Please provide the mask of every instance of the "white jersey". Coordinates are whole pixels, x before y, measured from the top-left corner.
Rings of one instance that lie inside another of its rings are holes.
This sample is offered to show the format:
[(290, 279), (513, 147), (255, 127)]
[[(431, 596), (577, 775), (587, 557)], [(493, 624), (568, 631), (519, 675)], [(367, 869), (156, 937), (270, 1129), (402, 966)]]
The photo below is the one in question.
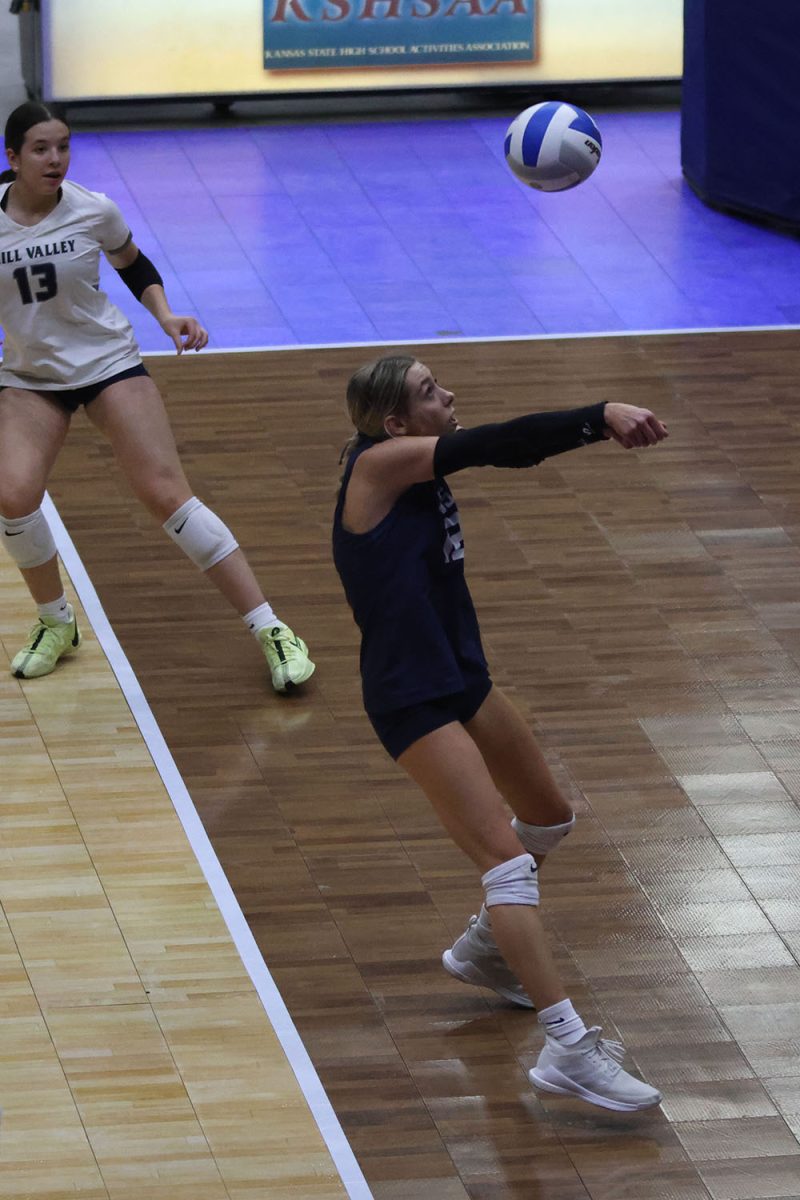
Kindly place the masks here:
[[(100, 251), (118, 251), (129, 239), (129, 230), (116, 204), (105, 196), (65, 180), (60, 199), (51, 213), (35, 226), (20, 226), (0, 208), (0, 321), (4, 334), (3, 357), (0, 367), (0, 385), (43, 390), (71, 389), (100, 381), (142, 362), (130, 322), (99, 288)], [(8, 188), (0, 184), (0, 200)]]

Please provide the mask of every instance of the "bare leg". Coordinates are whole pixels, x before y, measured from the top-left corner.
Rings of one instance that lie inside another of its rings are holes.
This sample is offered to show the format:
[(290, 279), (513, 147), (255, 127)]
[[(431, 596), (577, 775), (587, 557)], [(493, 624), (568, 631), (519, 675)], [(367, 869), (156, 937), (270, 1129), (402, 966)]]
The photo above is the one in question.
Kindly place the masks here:
[(464, 726), (478, 747), (497, 788), (520, 820), (533, 825), (556, 825), (569, 821), (572, 815), (571, 806), (562, 794), (527, 723), (508, 698), (494, 686), (475, 717)]
[(242, 617), (265, 602), (265, 598), (246, 557), (242, 549), (237, 549), (215, 566), (206, 571), (205, 575)]
[[(615, 1052), (599, 1038), (599, 1029), (587, 1030), (569, 1001), (557, 1013), (544, 1011), (568, 1000), (535, 906), (501, 904), (489, 908), (494, 935), (503, 957), (525, 987), (547, 1032), (546, 1043), (529, 1077), (536, 1087), (559, 1094), (571, 1094), (611, 1110), (634, 1111), (660, 1103), (660, 1092), (621, 1069)], [(519, 855), (523, 848), (506, 819), (505, 807), (477, 743), (463, 725), (453, 723), (416, 741), (398, 760), (425, 791), (450, 835), (484, 872)], [(515, 795), (517, 786), (546, 798), (523, 811), (538, 820), (558, 810), (541, 774), (541, 755), (530, 755), (530, 745), (510, 717), (508, 730), (502, 728), (508, 716), (504, 703), (487, 698), (477, 718), (480, 739), (497, 751), (503, 745), (512, 757), (504, 764), (497, 764), (498, 775)], [(526, 765), (535, 767), (526, 787)], [(538, 782), (543, 790), (538, 794), (534, 785)]]
[[(194, 494), (182, 467), (163, 401), (152, 379), (142, 376), (122, 381), (107, 388), (87, 406), (87, 415), (109, 440), (118, 463), (136, 496), (161, 525)], [(242, 550), (238, 549), (204, 573), (241, 616), (265, 602), (265, 597)]]
[[(8, 388), (0, 392), (0, 513), (8, 519), (21, 518), (35, 512), (41, 505), (48, 478), (69, 429), (70, 413), (56, 401), (34, 391)], [(42, 604), (57, 600), (64, 592), (57, 557), (53, 557), (40, 566), (20, 571), (35, 603)]]
[[(452, 723), (418, 740), (401, 755), (398, 762), (424, 791), (448, 833), (483, 873), (525, 852), (508, 821), (505, 807), (478, 746), (462, 725)], [(565, 998), (566, 993), (548, 946), (545, 932), (536, 908), (528, 905), (494, 905), (491, 910), (493, 932), (503, 956), (521, 981), (536, 1007), (542, 1010)]]
[(57, 556), (53, 556), (47, 563), (35, 568), (23, 569), (20, 572), (27, 586), (32, 598), (37, 605), (49, 603), (59, 599), (64, 591), (64, 586), (61, 578)]

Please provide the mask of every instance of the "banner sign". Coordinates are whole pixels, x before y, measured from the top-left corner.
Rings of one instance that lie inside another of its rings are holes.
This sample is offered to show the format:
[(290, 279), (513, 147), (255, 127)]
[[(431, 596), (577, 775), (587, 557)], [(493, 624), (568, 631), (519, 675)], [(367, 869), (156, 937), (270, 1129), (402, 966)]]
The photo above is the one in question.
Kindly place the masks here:
[(41, 6), (44, 97), (56, 101), (182, 96), (239, 98), (302, 93), (535, 85), (537, 97), (543, 84), (582, 81), (679, 78), (682, 70), (684, 0), (36, 0)]
[(282, 70), (517, 62), (535, 60), (536, 0), (264, 0), (264, 68)]

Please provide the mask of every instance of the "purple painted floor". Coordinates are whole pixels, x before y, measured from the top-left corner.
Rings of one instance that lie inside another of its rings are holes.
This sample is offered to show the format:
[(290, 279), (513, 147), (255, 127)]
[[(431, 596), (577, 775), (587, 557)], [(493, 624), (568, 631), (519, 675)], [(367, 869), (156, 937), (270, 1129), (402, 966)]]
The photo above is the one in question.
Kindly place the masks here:
[[(72, 178), (119, 201), (139, 244), (160, 265), (174, 309), (193, 312), (209, 327), (213, 348), (644, 330), (800, 323), (800, 239), (706, 209), (681, 179), (678, 112), (595, 113), (604, 137), (604, 157), (593, 179), (573, 191), (546, 196), (525, 188), (510, 174), (501, 155), (506, 118), (274, 126), (230, 129), (75, 134)], [(109, 269), (103, 285), (133, 318), (143, 349), (167, 349), (162, 333)]]

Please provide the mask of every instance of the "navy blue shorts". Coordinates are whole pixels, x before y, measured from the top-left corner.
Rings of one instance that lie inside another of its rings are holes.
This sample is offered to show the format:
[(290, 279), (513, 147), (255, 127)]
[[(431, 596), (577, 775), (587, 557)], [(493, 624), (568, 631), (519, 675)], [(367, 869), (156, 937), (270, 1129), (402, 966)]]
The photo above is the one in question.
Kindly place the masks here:
[(470, 680), (462, 691), (429, 700), (420, 701), (416, 704), (381, 714), (367, 713), (377, 736), (391, 757), (395, 760), (416, 741), (435, 730), (453, 722), (465, 723), (473, 718), (483, 703), (492, 687), (492, 682), (487, 672)]
[(138, 364), (100, 381), (72, 389), (43, 389), (40, 393), (62, 404), (72, 413), (76, 412), (81, 406), (89, 403), (93, 400), (105, 389), (115, 383), (138, 376), (148, 376), (149, 373), (143, 364)]

